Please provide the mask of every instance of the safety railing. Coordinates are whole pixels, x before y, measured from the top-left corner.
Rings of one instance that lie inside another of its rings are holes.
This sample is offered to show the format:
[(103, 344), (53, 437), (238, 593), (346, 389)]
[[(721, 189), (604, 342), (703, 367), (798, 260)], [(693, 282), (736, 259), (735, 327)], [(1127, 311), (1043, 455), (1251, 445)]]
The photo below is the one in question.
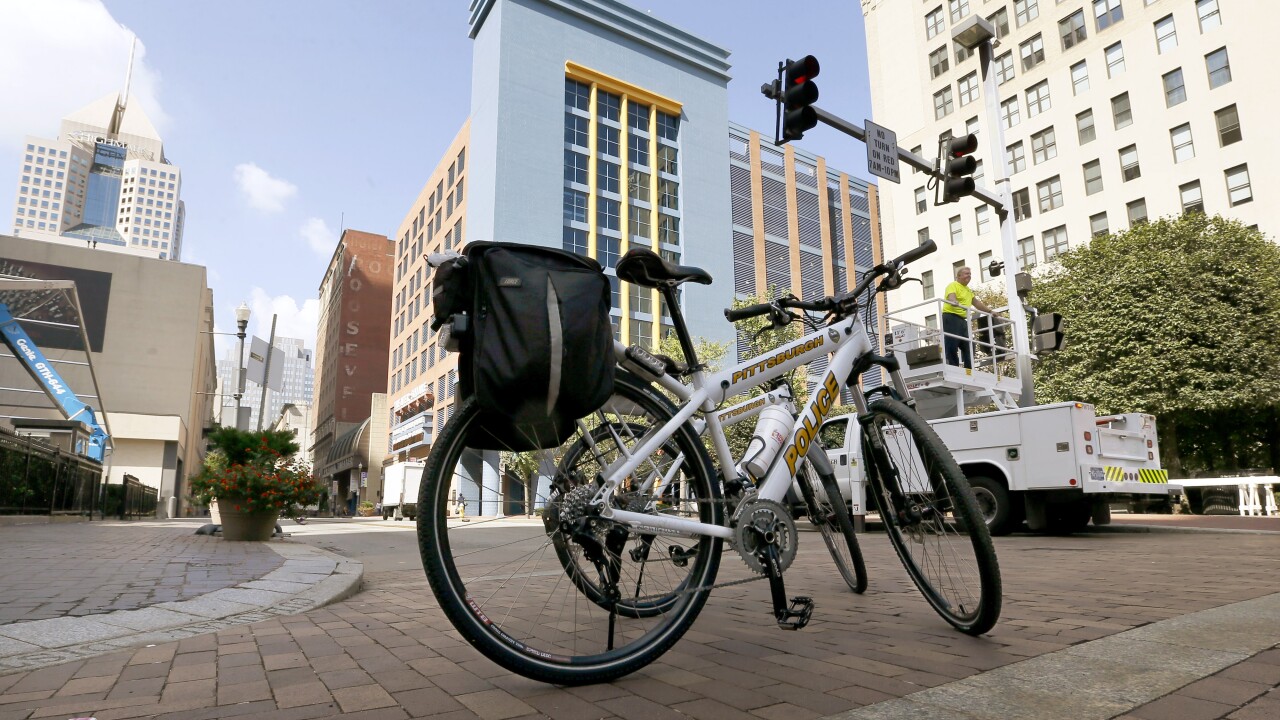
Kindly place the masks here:
[(98, 462), (68, 453), (30, 436), (21, 436), (0, 427), (0, 514), (19, 515), (92, 515), (98, 508), (99, 490), (103, 481), (103, 466)]
[[(986, 313), (974, 307), (967, 308), (966, 324), (969, 332), (968, 337), (946, 332), (941, 326), (944, 308), (953, 305), (940, 297), (900, 308), (885, 317), (893, 334), (895, 350), (903, 352), (931, 345), (942, 349), (942, 363), (956, 365), (954, 358), (947, 358), (945, 352), (948, 339), (968, 347), (974, 369), (994, 373), (998, 378), (1017, 378), (1015, 353), (1012, 347), (1012, 325), (1009, 319), (999, 314), (1004, 308), (996, 308), (996, 313)], [(936, 318), (936, 326), (925, 318)]]

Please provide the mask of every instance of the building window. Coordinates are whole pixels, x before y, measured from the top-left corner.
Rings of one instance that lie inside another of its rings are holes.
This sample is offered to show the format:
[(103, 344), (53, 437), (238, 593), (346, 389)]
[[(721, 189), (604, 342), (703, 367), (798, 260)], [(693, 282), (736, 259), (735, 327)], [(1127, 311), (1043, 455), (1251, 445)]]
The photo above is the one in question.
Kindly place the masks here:
[(1072, 65), (1070, 69), (1073, 88), (1073, 94), (1077, 96), (1089, 89), (1089, 80), (1087, 62), (1082, 60), (1078, 63)]
[(1020, 44), (1020, 54), (1023, 71), (1027, 71), (1044, 61), (1045, 57), (1043, 42), (1041, 35), (1037, 34), (1030, 39)]
[(1107, 216), (1106, 212), (1101, 212), (1090, 217), (1090, 233), (1091, 237), (1096, 237), (1108, 234), (1109, 230)]
[(1046, 231), (1042, 235), (1042, 242), (1044, 250), (1044, 256), (1047, 262), (1066, 252), (1068, 248), (1067, 234), (1065, 226), (1060, 226)]
[[(629, 162), (646, 167), (649, 165), (649, 147), (650, 141), (648, 137), (633, 133), (628, 135), (629, 158)], [(629, 107), (635, 107), (634, 104)]]
[(676, 148), (664, 145), (660, 145), (658, 149), (658, 165), (660, 171), (672, 175), (678, 175), (677, 152)]
[(986, 233), (989, 227), (989, 215), (990, 207), (984, 204), (980, 204), (975, 209), (975, 223), (977, 234), (981, 235)]
[(1044, 130), (1031, 136), (1033, 155), (1033, 161), (1037, 164), (1044, 162), (1057, 156), (1056, 143), (1056, 135), (1052, 126)]
[(915, 202), (916, 214), (923, 214), (927, 209), (926, 187), (920, 187), (915, 190)]
[(977, 71), (970, 73), (962, 78), (958, 83), (959, 89), (959, 96), (961, 107), (979, 98)]
[(628, 174), (629, 197), (633, 200), (646, 203), (650, 202), (650, 190), (651, 174), (642, 172), (632, 169)]
[(995, 69), (995, 76), (999, 86), (1014, 78), (1015, 75), (1012, 51), (1008, 51), (994, 60)]
[(945, 73), (949, 68), (949, 55), (945, 45), (930, 53), (929, 58), (931, 73), (931, 78), (936, 78)]
[(1007, 147), (1007, 175), (1013, 175), (1025, 169), (1025, 150), (1023, 141), (1018, 141)]
[(957, 66), (975, 53), (971, 50), (955, 42), (955, 61)]
[(628, 128), (647, 134), (649, 129), (649, 111), (647, 107), (641, 104), (634, 102), (628, 102)]
[(1210, 88), (1216, 88), (1229, 83), (1232, 79), (1227, 49), (1223, 47), (1205, 56)]
[(1044, 80), (1028, 89), (1026, 93), (1028, 108), (1028, 117), (1033, 117), (1043, 112), (1048, 111), (1051, 107), (1051, 102), (1048, 81)]
[(970, 13), (969, 0), (949, 0), (949, 4), (950, 18), (953, 25), (957, 23)]
[(1218, 0), (1197, 0), (1196, 4), (1200, 27), (1202, 33), (1209, 31), (1220, 26), (1221, 22), (1218, 4)]
[(926, 15), (925, 21), (926, 23), (926, 38), (930, 39), (940, 34), (945, 28), (945, 20), (943, 14), (943, 8), (940, 6)]
[(1178, 44), (1175, 23), (1172, 15), (1169, 15), (1155, 22), (1154, 27), (1157, 45), (1158, 53), (1163, 54), (1176, 48)]
[(935, 119), (940, 119), (951, 113), (953, 106), (953, 99), (951, 87), (949, 85), (934, 94), (935, 115)]
[(950, 240), (952, 245), (957, 245), (963, 242), (961, 217), (957, 215), (950, 218), (949, 225)]
[(583, 223), (587, 223), (587, 193), (569, 189), (564, 189), (564, 220)]
[(566, 113), (565, 138), (565, 142), (582, 148), (589, 147), (588, 133), (589, 119), (572, 114)]
[(659, 203), (661, 207), (675, 210), (679, 210), (679, 203), (678, 192), (679, 184), (673, 181), (663, 179), (659, 183)]
[(1021, 27), (1032, 20), (1038, 17), (1039, 12), (1038, 7), (1038, 0), (1015, 0), (1014, 5), (1016, 21), (1017, 26)]
[(598, 132), (597, 137), (597, 148), (600, 154), (616, 158), (620, 158), (619, 145), (619, 129), (602, 123), (597, 123), (597, 128)]
[(1139, 199), (1126, 204), (1128, 220), (1131, 227), (1143, 223), (1147, 222), (1147, 213), (1145, 199)]
[(587, 156), (567, 149), (564, 151), (565, 165), (564, 176), (566, 182), (577, 183), (582, 185), (586, 185), (588, 181), (588, 160)]
[(1076, 115), (1076, 120), (1079, 144), (1083, 145), (1093, 141), (1096, 137), (1093, 111), (1090, 109)]
[(1007, 35), (1010, 31), (1008, 10), (1004, 6), (1001, 9), (987, 18), (993, 26), (996, 34), (996, 39), (1001, 39)]
[(1004, 129), (1009, 129), (1015, 126), (1020, 122), (1018, 97), (1016, 95), (1001, 103), (1001, 111), (1002, 125)]
[(1204, 208), (1201, 187), (1199, 181), (1193, 181), (1179, 187), (1181, 205), (1184, 213), (1195, 212), (1204, 213)]
[(924, 300), (928, 300), (935, 297), (934, 271), (924, 271), (921, 275), (922, 291)]
[(1062, 206), (1063, 202), (1062, 197), (1062, 190), (1060, 176), (1054, 176), (1046, 180), (1037, 184), (1037, 188), (1039, 204), (1039, 210), (1042, 214)]
[(986, 282), (992, 279), (989, 266), (993, 254), (992, 251), (984, 251), (979, 254), (978, 261), (981, 282)]
[(601, 119), (618, 122), (620, 117), (620, 112), (621, 98), (617, 95), (600, 90), (597, 93), (597, 115)]
[(679, 217), (659, 213), (659, 241), (666, 244), (679, 245)]
[(1249, 202), (1253, 199), (1247, 166), (1243, 164), (1224, 171), (1230, 204), (1232, 207)]
[(678, 141), (680, 119), (678, 116), (666, 113), (661, 111), (657, 111), (656, 116), (658, 137), (674, 143)]
[(1034, 237), (1029, 237), (1023, 238), (1018, 241), (1018, 258), (1020, 266), (1024, 269), (1034, 267), (1037, 263), (1037, 258)]
[(1111, 99), (1113, 115), (1113, 121), (1115, 129), (1119, 130), (1132, 124), (1132, 117), (1131, 106), (1128, 94), (1126, 92)]
[(1214, 113), (1220, 142), (1220, 146), (1224, 147), (1242, 140), (1242, 134), (1236, 106), (1233, 104)]
[(598, 169), (597, 176), (598, 190), (615, 194), (620, 194), (620, 170), (619, 165), (611, 162), (600, 161), (596, 164)]
[(1129, 145), (1119, 150), (1119, 159), (1122, 171), (1123, 180), (1127, 182), (1141, 177), (1141, 173), (1136, 145)]
[(1096, 27), (1099, 32), (1119, 21), (1123, 20), (1123, 9), (1121, 4), (1121, 0), (1093, 0), (1093, 5), (1096, 22)]
[(1091, 195), (1100, 192), (1104, 189), (1100, 164), (1100, 160), (1093, 160), (1083, 165), (1083, 170), (1086, 195)]
[(638, 242), (642, 241), (647, 246), (651, 244), (649, 239), (651, 235), (651, 212), (646, 209), (634, 207), (630, 209), (628, 221), (630, 235), (635, 236), (632, 242)]
[(1181, 68), (1177, 68), (1163, 76), (1163, 84), (1166, 97), (1166, 107), (1172, 107), (1187, 100), (1185, 85)]
[(1087, 35), (1083, 11), (1079, 10), (1059, 22), (1059, 30), (1064, 51), (1085, 40)]
[(589, 113), (590, 86), (586, 84), (570, 79), (566, 79), (565, 106)]
[(920, 228), (917, 233), (918, 245), (923, 245), (930, 241), (930, 234), (928, 228)]
[(1122, 43), (1118, 42), (1105, 49), (1104, 53), (1108, 71), (1108, 78), (1114, 78), (1125, 72), (1125, 61)]
[(1191, 129), (1189, 124), (1183, 124), (1170, 130), (1170, 134), (1175, 164), (1194, 158), (1195, 154)]
[(602, 229), (612, 230), (616, 231), (620, 230), (620, 204), (616, 201), (601, 197), (597, 199), (597, 226)]

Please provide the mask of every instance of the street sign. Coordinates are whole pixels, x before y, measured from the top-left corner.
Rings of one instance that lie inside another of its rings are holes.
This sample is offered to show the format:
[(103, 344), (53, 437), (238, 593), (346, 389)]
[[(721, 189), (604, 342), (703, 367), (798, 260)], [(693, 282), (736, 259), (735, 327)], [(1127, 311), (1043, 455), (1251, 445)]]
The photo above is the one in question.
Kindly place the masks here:
[(900, 183), (900, 174), (896, 133), (866, 119), (865, 124), (865, 132), (867, 151), (867, 164), (869, 173), (895, 183)]

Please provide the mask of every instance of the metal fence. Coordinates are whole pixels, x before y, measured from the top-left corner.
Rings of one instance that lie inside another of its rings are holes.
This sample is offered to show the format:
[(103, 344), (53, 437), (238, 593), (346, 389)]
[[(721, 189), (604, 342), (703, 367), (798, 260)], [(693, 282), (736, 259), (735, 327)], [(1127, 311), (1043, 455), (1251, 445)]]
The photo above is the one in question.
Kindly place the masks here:
[(51, 515), (90, 515), (99, 510), (99, 495), (103, 480), (103, 466), (96, 461), (67, 453), (29, 436), (20, 436), (4, 428), (0, 428), (0, 514)]
[(116, 502), (112, 503), (110, 499), (104, 503), (105, 513), (117, 516), (121, 520), (143, 517), (153, 517), (156, 512), (158, 497), (158, 490), (144, 484), (134, 476), (125, 474), (123, 485), (107, 485), (108, 497), (116, 496)]

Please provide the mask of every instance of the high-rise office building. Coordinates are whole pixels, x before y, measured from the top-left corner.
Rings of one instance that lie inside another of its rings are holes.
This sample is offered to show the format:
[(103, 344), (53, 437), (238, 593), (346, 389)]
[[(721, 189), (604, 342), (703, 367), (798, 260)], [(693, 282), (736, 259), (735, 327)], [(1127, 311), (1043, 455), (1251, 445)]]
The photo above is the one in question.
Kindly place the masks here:
[[(1044, 262), (1100, 233), (1120, 231), (1147, 219), (1195, 210), (1235, 218), (1275, 237), (1280, 225), (1265, 209), (1280, 193), (1280, 169), (1263, 159), (1280, 156), (1280, 136), (1267, 130), (1278, 109), (1268, 52), (1271, 43), (1261, 4), (1221, 0), (960, 0), (863, 0), (873, 103), (877, 122), (896, 131), (899, 145), (933, 158), (941, 136), (977, 132), (981, 143), (977, 156), (987, 168), (1002, 159), (1010, 176), (1017, 231), (1016, 251), (1024, 267)], [(955, 266), (967, 265), (984, 281), (991, 259), (1002, 259), (998, 217), (972, 198), (937, 208), (925, 175), (903, 168), (902, 184), (881, 187), (887, 254), (897, 254), (926, 237), (936, 240), (941, 251), (917, 264), (937, 277), (932, 287), (944, 288)], [(974, 13), (993, 23), (998, 39), (993, 62), (1005, 148), (992, 147), (995, 128), (986, 126), (980, 59), (951, 41), (951, 29)], [(895, 307), (919, 301), (909, 289), (891, 300)]]
[[(279, 416), (282, 409), (286, 404), (310, 407), (313, 398), (314, 380), (313, 350), (306, 348), (303, 339), (276, 337), (274, 344), (272, 367), (279, 363), (281, 376), (281, 389), (268, 391), (265, 414), (261, 426), (269, 429)], [(262, 397), (262, 388), (258, 383), (247, 381), (241, 405), (250, 408), (249, 429), (259, 428), (258, 420)], [(223, 388), (231, 389), (235, 387), (239, 365), (233, 348), (217, 363), (218, 379)], [(227, 420), (219, 421), (229, 425), (234, 423), (234, 412), (229, 409), (234, 403), (234, 398), (228, 393), (222, 400), (223, 416)], [(311, 441), (309, 437), (300, 438), (300, 444), (309, 445)]]
[[(757, 132), (735, 124), (728, 125), (734, 289), (738, 296), (762, 296), (769, 292), (788, 291), (806, 300), (851, 290), (857, 281), (857, 275), (881, 262), (876, 186), (829, 167), (825, 159), (788, 144), (779, 149)], [(809, 365), (810, 386), (826, 371), (826, 358)], [(882, 296), (878, 297), (867, 319), (878, 335)], [(746, 360), (748, 338), (738, 334), (737, 360)]]
[(163, 259), (180, 260), (185, 208), (181, 198), (181, 170), (166, 157), (162, 139), (134, 96), (129, 94), (127, 79), (124, 91), (107, 95), (64, 118), (57, 139), (26, 136), (12, 220), (13, 235)]

